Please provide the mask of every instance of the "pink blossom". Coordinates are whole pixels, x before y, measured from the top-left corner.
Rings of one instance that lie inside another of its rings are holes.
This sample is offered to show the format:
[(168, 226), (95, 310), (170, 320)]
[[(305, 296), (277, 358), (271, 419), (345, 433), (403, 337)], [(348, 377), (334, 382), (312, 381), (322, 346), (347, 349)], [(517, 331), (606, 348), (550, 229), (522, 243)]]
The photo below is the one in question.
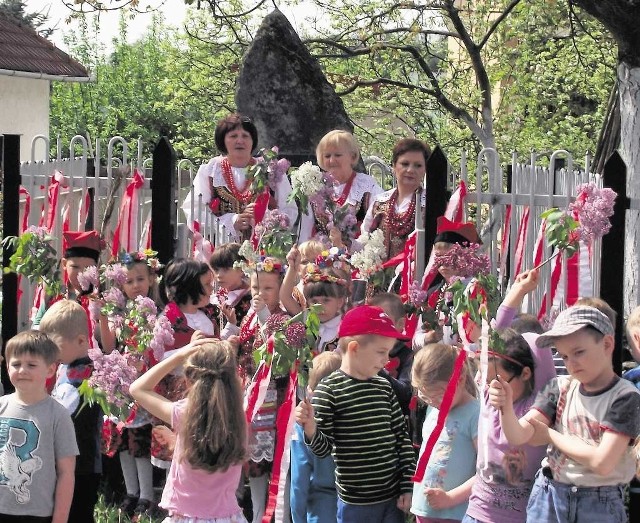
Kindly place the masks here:
[(151, 314), (156, 315), (158, 311), (155, 302), (151, 298), (144, 296), (136, 296), (135, 300), (137, 312), (142, 315), (147, 315)]
[(435, 267), (447, 267), (454, 272), (457, 276), (466, 277), (471, 277), (480, 274), (488, 274), (490, 271), (490, 262), (489, 257), (485, 254), (480, 252), (480, 246), (476, 244), (460, 245), (462, 244), (453, 244), (451, 248), (445, 253), (435, 255)]
[(112, 287), (103, 293), (103, 299), (107, 304), (111, 304), (120, 309), (124, 308), (126, 304), (126, 299), (123, 293), (118, 287)]
[(125, 284), (127, 280), (128, 276), (128, 270), (123, 264), (119, 263), (109, 264), (104, 267), (104, 276), (106, 280), (111, 281), (116, 285), (121, 286)]
[(77, 277), (79, 285), (83, 291), (88, 291), (93, 287), (97, 288), (99, 285), (99, 275), (97, 266), (93, 265), (88, 267), (83, 271), (79, 273)]
[(299, 348), (303, 347), (306, 342), (306, 328), (304, 324), (300, 322), (293, 322), (288, 325), (285, 330), (284, 334), (288, 345), (295, 348)]
[(153, 338), (148, 347), (153, 350), (154, 356), (156, 360), (161, 361), (167, 346), (171, 346), (175, 343), (174, 331), (169, 320), (166, 316), (162, 315), (155, 320), (155, 324), (153, 330)]
[(581, 240), (586, 241), (590, 241), (600, 238), (609, 232), (611, 227), (610, 218), (613, 215), (615, 199), (617, 195), (612, 189), (608, 188), (599, 189), (592, 181), (591, 183), (583, 184), (578, 187), (578, 194), (575, 201), (569, 207), (570, 211), (576, 214), (579, 223), (578, 232)]
[(425, 302), (427, 298), (427, 292), (422, 289), (421, 283), (417, 281), (412, 281), (409, 287), (408, 294), (408, 300), (410, 304), (416, 307), (421, 307)]
[(107, 402), (117, 407), (125, 407), (131, 402), (130, 398), (127, 396), (130, 384), (137, 378), (138, 372), (136, 368), (130, 364), (130, 359), (116, 350), (107, 355), (103, 354), (99, 349), (92, 349), (87, 352), (93, 363), (94, 368), (88, 384), (93, 388), (101, 390), (106, 396)]

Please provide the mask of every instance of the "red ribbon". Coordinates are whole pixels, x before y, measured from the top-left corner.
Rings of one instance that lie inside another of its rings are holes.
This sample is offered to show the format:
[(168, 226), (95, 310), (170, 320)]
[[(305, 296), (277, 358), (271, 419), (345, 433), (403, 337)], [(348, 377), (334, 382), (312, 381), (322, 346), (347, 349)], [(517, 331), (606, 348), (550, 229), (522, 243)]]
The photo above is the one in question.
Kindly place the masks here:
[(506, 266), (509, 252), (510, 242), (511, 217), (512, 211), (512, 205), (507, 205), (505, 210), (505, 214), (503, 226), (503, 231), (501, 244), (500, 249), (500, 274), (505, 276), (506, 272)]
[[(270, 523), (274, 513), (278, 507), (282, 508), (284, 493), (283, 488), (284, 488), (287, 471), (289, 467), (289, 449), (293, 423), (293, 418), (295, 406), (297, 382), (297, 368), (291, 370), (289, 377), (289, 384), (284, 401), (278, 410), (276, 421), (276, 442), (273, 465), (272, 474), (269, 487), (268, 499), (264, 515), (262, 519), (262, 523)], [(276, 517), (276, 521), (281, 520)]]
[[(264, 393), (262, 396), (262, 401), (260, 401), (261, 390), (265, 390), (271, 376), (271, 365), (263, 361), (260, 365), (247, 392), (247, 403), (245, 409), (245, 414), (248, 425), (251, 423), (256, 413), (262, 405), (264, 401)], [(274, 342), (272, 336), (267, 341), (268, 352), (272, 355)]]
[[(254, 219), (255, 225), (261, 223), (263, 219), (267, 209), (270, 197), (269, 191), (266, 188), (257, 198), (255, 202), (254, 215)], [(256, 236), (255, 227), (251, 241), (253, 245), (255, 251), (258, 247), (259, 238)]]
[(519, 227), (515, 253), (515, 269), (514, 274), (517, 275), (521, 273), (524, 256), (524, 251), (526, 244), (526, 238), (530, 212), (530, 208), (525, 206)]
[(135, 223), (137, 216), (138, 209), (137, 201), (138, 191), (144, 186), (144, 177), (140, 171), (135, 169), (131, 182), (126, 187), (121, 204), (117, 226), (114, 232), (111, 254), (115, 258), (121, 248), (126, 252), (131, 252), (137, 249), (137, 245), (134, 243), (136, 238)]
[(20, 186), (19, 190), (19, 194), (25, 197), (25, 203), (24, 212), (20, 229), (21, 234), (27, 229), (31, 203), (31, 197), (29, 193), (24, 186)]
[(456, 393), (462, 368), (465, 362), (467, 355), (466, 350), (461, 350), (456, 359), (452, 375), (447, 385), (438, 414), (436, 426), (430, 435), (427, 441), (424, 452), (420, 455), (414, 476), (412, 478), (413, 481), (418, 483), (422, 481), (431, 455), (435, 446), (442, 431)]

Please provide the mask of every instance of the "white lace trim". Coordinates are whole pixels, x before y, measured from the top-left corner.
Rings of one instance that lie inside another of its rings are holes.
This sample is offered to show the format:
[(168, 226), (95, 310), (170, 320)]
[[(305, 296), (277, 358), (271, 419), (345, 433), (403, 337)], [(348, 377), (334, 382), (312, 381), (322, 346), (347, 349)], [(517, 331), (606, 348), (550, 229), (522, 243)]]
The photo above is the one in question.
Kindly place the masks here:
[[(388, 201), (391, 197), (395, 189), (391, 189), (382, 193), (375, 197), (375, 201), (382, 202), (380, 203)], [(426, 203), (426, 192), (423, 188), (421, 196), (421, 207), (425, 207)], [(402, 207), (402, 205), (399, 206)]]
[[(374, 197), (382, 192), (382, 190), (373, 177), (364, 173), (356, 173), (355, 177), (348, 196), (347, 197), (347, 202), (351, 205), (356, 205), (362, 201), (364, 194), (369, 193)], [(335, 193), (337, 197), (341, 194), (345, 184), (341, 184), (335, 187)]]

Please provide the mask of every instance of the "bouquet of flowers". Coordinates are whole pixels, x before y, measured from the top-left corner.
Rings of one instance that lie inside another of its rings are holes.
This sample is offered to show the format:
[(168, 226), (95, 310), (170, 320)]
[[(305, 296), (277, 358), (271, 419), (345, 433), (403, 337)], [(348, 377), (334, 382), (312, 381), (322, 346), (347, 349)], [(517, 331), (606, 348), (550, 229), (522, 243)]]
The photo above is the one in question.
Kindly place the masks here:
[(326, 194), (327, 188), (333, 186), (333, 177), (328, 173), (323, 173), (318, 166), (306, 161), (297, 169), (292, 172), (291, 177), (292, 191), (288, 198), (289, 202), (297, 202), (301, 211), (307, 214), (309, 202), (315, 199), (325, 203), (330, 199), (323, 199)]
[(249, 168), (248, 173), (253, 179), (251, 188), (255, 195), (263, 192), (267, 187), (275, 191), (278, 183), (286, 174), (291, 164), (288, 160), (284, 158), (278, 159), (279, 148), (275, 146), (270, 149), (261, 149), (256, 160), (258, 161)]
[(320, 321), (317, 314), (320, 305), (314, 305), (304, 310), (295, 316), (277, 326), (266, 324), (266, 331), (272, 333), (268, 341), (253, 352), (254, 360), (257, 364), (263, 360), (271, 364), (274, 375), (288, 375), (293, 368), (297, 371), (299, 386), (305, 386), (308, 382), (308, 372), (311, 367), (314, 354), (313, 349), (319, 336)]
[(371, 233), (364, 233), (359, 237), (359, 241), (363, 246), (362, 250), (352, 253), (350, 262), (352, 266), (357, 272), (358, 279), (367, 279), (375, 273), (382, 269), (383, 258), (385, 254), (384, 239), (384, 235), (382, 229), (377, 229)]
[(52, 244), (54, 239), (45, 228), (32, 226), (27, 229), (20, 237), (8, 236), (1, 242), (4, 248), (16, 249), (10, 258), (9, 267), (4, 268), (5, 273), (14, 272), (27, 278), (30, 283), (44, 286), (46, 294), (50, 296), (58, 295), (61, 291), (61, 280), (57, 253)]
[[(154, 301), (147, 296), (139, 296), (132, 300), (128, 300), (120, 288), (128, 276), (127, 265), (144, 260), (154, 271), (158, 266), (154, 250), (137, 253), (125, 253), (112, 263), (87, 269), (77, 276), (83, 290), (96, 289), (93, 303), (101, 304), (99, 313), (107, 316), (110, 329), (116, 332), (116, 339), (124, 349), (122, 354), (116, 350), (106, 356), (100, 351), (90, 351), (89, 355), (94, 363), (94, 369), (104, 368), (106, 372), (95, 372), (89, 380), (85, 380), (79, 390), (85, 401), (89, 403), (98, 402), (106, 414), (115, 416), (125, 420), (133, 403), (128, 396), (128, 385), (146, 368), (162, 358), (166, 346), (174, 343), (174, 333), (169, 320), (163, 316), (158, 316), (159, 311)], [(106, 287), (107, 289), (98, 294), (97, 289)]]
[(614, 212), (614, 205), (617, 194), (610, 188), (598, 188), (594, 182), (579, 185), (576, 200), (570, 204), (568, 212), (555, 208), (550, 209), (539, 215), (546, 221), (545, 232), (548, 245), (557, 248), (555, 253), (538, 265), (538, 268), (550, 261), (563, 251), (568, 259), (577, 251), (580, 241), (589, 242), (602, 237), (609, 231), (611, 226), (610, 219)]
[[(410, 299), (415, 307), (422, 312), (427, 328), (436, 329), (445, 325), (451, 326), (453, 334), (458, 334), (463, 341), (470, 342), (475, 326), (479, 327), (484, 319), (491, 325), (502, 299), (499, 290), (499, 282), (495, 275), (490, 274), (490, 261), (488, 256), (480, 251), (480, 246), (476, 244), (454, 244), (446, 253), (435, 255), (435, 266), (449, 268), (457, 274), (443, 287), (439, 295), (434, 309), (424, 303), (420, 306), (418, 301), (426, 296), (410, 290)], [(500, 352), (502, 344), (497, 332), (490, 327), (490, 336), (493, 350)]]
[(94, 369), (90, 378), (83, 381), (78, 390), (83, 399), (85, 404), (98, 404), (105, 414), (115, 417), (123, 421), (127, 420), (130, 415), (134, 403), (128, 393), (129, 387), (138, 376), (138, 371), (130, 353), (123, 354), (115, 350), (109, 354), (105, 354), (99, 349), (90, 349), (89, 356), (93, 362)]
[[(347, 203), (339, 207), (334, 205), (334, 209), (328, 209), (327, 212), (329, 219), (327, 226), (328, 230), (337, 229), (341, 234), (342, 242), (350, 244), (356, 237), (358, 233), (357, 219), (355, 215), (353, 207)], [(329, 199), (328, 201), (333, 203), (333, 199)]]
[(276, 209), (266, 211), (262, 222), (256, 225), (255, 230), (255, 235), (259, 238), (258, 247), (263, 249), (275, 257), (284, 259), (294, 243), (294, 236), (289, 227), (289, 216)]

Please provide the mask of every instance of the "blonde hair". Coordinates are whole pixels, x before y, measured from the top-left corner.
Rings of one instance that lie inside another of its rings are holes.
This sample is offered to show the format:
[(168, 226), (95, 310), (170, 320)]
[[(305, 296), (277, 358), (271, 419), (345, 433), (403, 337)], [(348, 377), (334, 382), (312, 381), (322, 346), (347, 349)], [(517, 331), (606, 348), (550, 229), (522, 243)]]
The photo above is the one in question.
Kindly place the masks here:
[(190, 385), (187, 397), (187, 405), (183, 416), (184, 422), (179, 432), (182, 444), (182, 452), (179, 458), (186, 460), (192, 467), (210, 472), (227, 470), (229, 466), (242, 463), (246, 458), (246, 421), (242, 406), (243, 402), (242, 388), (237, 373), (237, 364), (234, 350), (229, 343), (222, 341), (212, 341), (205, 344), (190, 356), (184, 366), (184, 373)]
[(323, 158), (325, 150), (331, 146), (338, 147), (343, 147), (347, 148), (354, 158), (351, 163), (352, 168), (356, 165), (358, 161), (360, 153), (360, 149), (358, 143), (355, 138), (350, 132), (343, 130), (332, 130), (323, 136), (316, 148), (316, 157), (318, 165), (324, 170), (328, 170), (324, 163)]
[(89, 334), (87, 313), (83, 307), (75, 301), (64, 299), (53, 304), (44, 314), (40, 322), (39, 329), (46, 334), (58, 336), (67, 340), (82, 336), (88, 337)]
[(323, 244), (316, 240), (309, 240), (300, 244), (298, 248), (300, 252), (302, 257), (309, 261), (310, 263), (314, 263), (317, 256), (318, 256), (323, 252), (325, 248)]
[(327, 351), (316, 356), (313, 360), (313, 365), (309, 372), (309, 379), (308, 386), (311, 390), (315, 390), (319, 382), (325, 377), (340, 368), (342, 360), (341, 354), (331, 351)]
[(632, 310), (627, 320), (626, 325), (626, 329), (627, 337), (628, 341), (631, 346), (635, 346), (635, 341), (633, 338), (633, 332), (640, 329), (640, 306), (638, 306)]
[[(423, 388), (439, 381), (448, 382), (453, 374), (455, 362), (461, 349), (444, 343), (435, 343), (426, 345), (415, 354), (412, 369), (412, 385), (418, 389)], [(474, 397), (477, 397), (477, 388), (473, 378), (474, 372), (468, 359), (462, 368), (460, 378), (464, 382), (466, 391)]]

